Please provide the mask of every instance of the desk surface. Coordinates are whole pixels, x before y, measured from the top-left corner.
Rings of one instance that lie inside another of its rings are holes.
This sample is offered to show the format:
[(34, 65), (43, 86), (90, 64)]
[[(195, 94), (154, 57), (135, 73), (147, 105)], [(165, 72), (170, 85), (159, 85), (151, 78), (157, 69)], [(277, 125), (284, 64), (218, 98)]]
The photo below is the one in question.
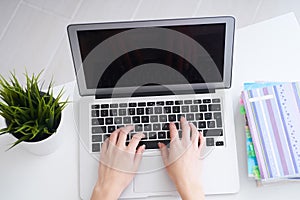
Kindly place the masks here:
[[(239, 96), (242, 89), (243, 82), (254, 81), (283, 81), (300, 80), (300, 28), (298, 22), (293, 14), (289, 14), (240, 29), (236, 31), (235, 39), (234, 58), (233, 75), (231, 93), (234, 100), (234, 108), (239, 167), (240, 179), (240, 193), (229, 195), (208, 196), (207, 199), (273, 199), (298, 199), (300, 195), (300, 183), (283, 183), (261, 187), (256, 187), (255, 182), (247, 177), (246, 153), (243, 123), (243, 118), (239, 113)], [(79, 199), (78, 139), (77, 129), (74, 123), (74, 115), (70, 104), (66, 109), (64, 113), (65, 122), (61, 130), (64, 134), (63, 143), (61, 147), (54, 153), (50, 155), (42, 157), (36, 156), (26, 152), (22, 148), (17, 147), (7, 152), (4, 152), (12, 141), (10, 136), (0, 136), (0, 199), (4, 199), (15, 200), (20, 199), (25, 200), (40, 199), (75, 200)], [(72, 96), (74, 83), (66, 84), (66, 87)], [(0, 121), (0, 127), (4, 126), (3, 118)], [(158, 199), (172, 199), (170, 198), (155, 198)]]

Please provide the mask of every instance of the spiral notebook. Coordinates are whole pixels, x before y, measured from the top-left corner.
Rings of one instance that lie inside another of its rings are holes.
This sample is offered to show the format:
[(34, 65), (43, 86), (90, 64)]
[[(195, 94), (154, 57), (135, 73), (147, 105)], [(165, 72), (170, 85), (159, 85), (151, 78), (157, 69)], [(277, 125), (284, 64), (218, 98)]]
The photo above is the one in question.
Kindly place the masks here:
[(247, 87), (251, 89), (243, 91), (242, 96), (246, 112), (248, 123), (254, 146), (260, 173), (262, 181), (267, 181), (285, 178), (292, 178), (300, 176), (300, 82), (291, 82), (289, 83), (271, 83), (257, 87)]

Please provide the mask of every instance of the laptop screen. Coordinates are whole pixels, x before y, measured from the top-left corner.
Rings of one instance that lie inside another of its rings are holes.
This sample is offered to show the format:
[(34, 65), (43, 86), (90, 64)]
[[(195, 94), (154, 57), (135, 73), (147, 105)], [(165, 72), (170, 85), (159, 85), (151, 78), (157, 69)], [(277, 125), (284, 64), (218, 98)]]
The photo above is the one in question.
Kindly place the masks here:
[[(173, 90), (180, 89), (180, 86), (187, 85), (194, 87), (207, 88), (211, 85), (215, 85), (215, 87), (225, 87), (228, 82), (226, 75), (231, 72), (231, 62), (233, 38), (233, 30), (228, 31), (230, 26), (232, 30), (234, 25), (228, 24), (228, 20), (209, 20), (205, 18), (207, 21), (199, 19), (175, 20), (167, 20), (111, 23), (99, 24), (71, 25), (68, 29), (76, 72), (78, 82), (84, 86), (81, 91), (105, 92), (109, 93), (116, 88), (121, 92), (126, 92), (128, 88), (138, 88), (143, 87), (145, 91), (163, 90), (164, 89), (156, 86), (166, 86)], [(229, 32), (232, 37), (227, 37)], [(75, 38), (71, 39), (73, 33)], [(228, 72), (228, 62), (230, 72)], [(231, 51), (228, 55), (228, 49)]]

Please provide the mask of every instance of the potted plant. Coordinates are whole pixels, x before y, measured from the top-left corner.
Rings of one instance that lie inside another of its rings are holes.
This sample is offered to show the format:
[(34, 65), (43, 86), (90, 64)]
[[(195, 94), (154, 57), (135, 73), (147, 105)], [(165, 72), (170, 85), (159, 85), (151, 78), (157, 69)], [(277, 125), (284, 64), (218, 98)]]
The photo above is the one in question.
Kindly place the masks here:
[(45, 92), (41, 91), (44, 83), (40, 84), (39, 78), (42, 72), (35, 76), (34, 73), (31, 77), (25, 72), (26, 82), (24, 88), (19, 82), (15, 74), (16, 73), (11, 73), (11, 77), (8, 81), (2, 76), (0, 74), (0, 100), (0, 115), (5, 119), (7, 127), (0, 130), (0, 135), (9, 133), (14, 136), (16, 140), (9, 149), (13, 148), (17, 145), (21, 145), (31, 152), (38, 155), (45, 155), (54, 152), (57, 148), (60, 142), (58, 138), (59, 132), (58, 130), (59, 126), (62, 122), (62, 112), (67, 104), (67, 100), (61, 101), (63, 94), (63, 89), (61, 89), (56, 97), (54, 97), (53, 90), (53, 81), (50, 82)]

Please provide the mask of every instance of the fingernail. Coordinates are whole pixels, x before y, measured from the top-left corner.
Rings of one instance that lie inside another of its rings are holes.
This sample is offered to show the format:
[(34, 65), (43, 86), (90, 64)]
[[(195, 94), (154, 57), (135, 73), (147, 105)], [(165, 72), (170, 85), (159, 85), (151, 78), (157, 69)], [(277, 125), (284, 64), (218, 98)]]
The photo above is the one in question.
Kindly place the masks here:
[(142, 151), (144, 152), (145, 151), (145, 147), (146, 147), (144, 143), (142, 146)]
[(158, 147), (161, 148), (161, 144), (162, 143), (158, 142)]

